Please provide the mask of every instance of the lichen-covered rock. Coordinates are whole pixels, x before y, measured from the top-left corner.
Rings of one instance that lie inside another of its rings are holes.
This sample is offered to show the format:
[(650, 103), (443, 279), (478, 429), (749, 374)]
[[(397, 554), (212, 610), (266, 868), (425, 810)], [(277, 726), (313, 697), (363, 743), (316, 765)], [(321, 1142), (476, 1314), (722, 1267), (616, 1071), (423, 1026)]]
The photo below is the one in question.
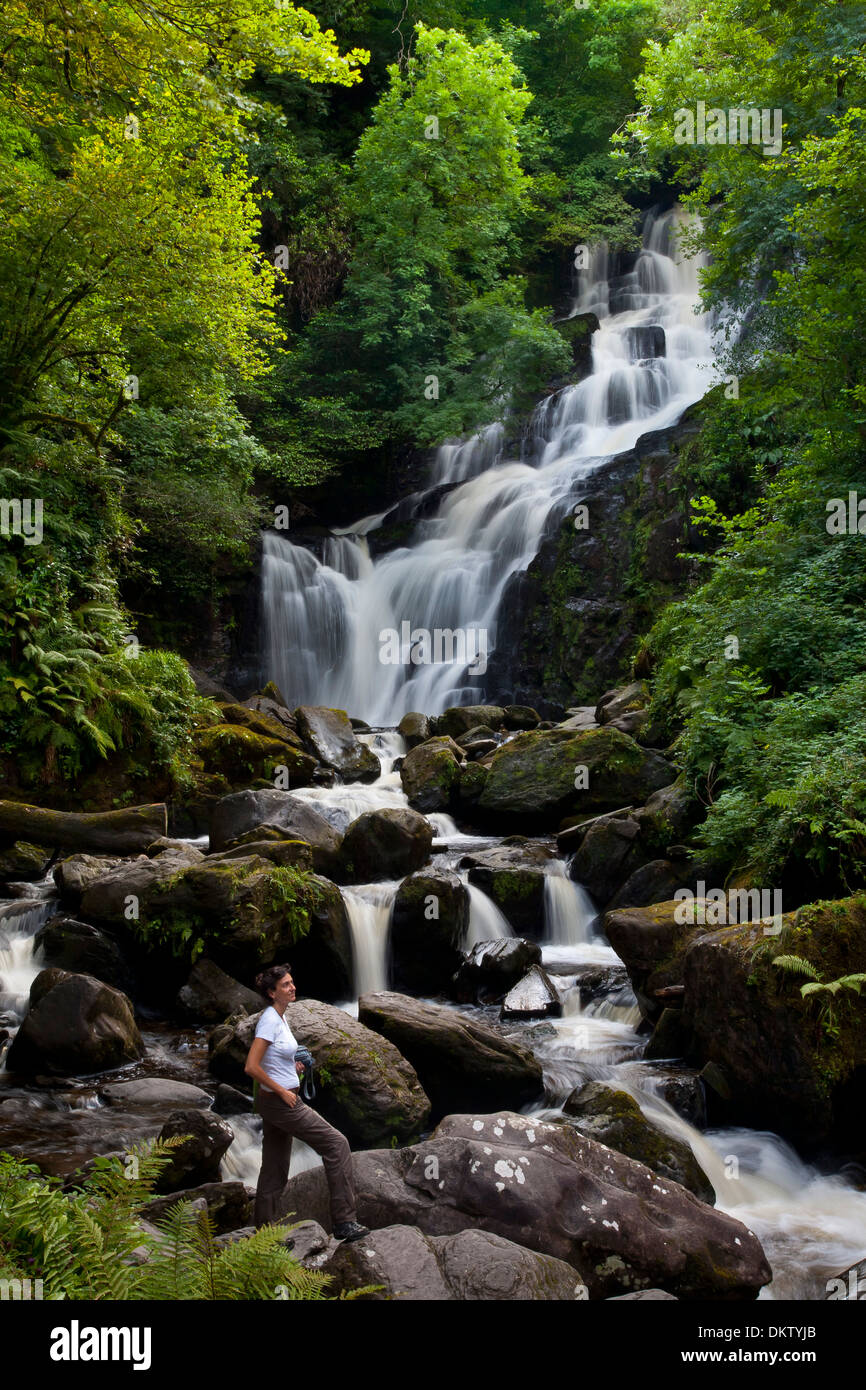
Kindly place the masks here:
[(507, 1038), (488, 1024), (444, 1006), (432, 1004), (390, 991), (362, 995), (359, 1001), (359, 1021), (384, 1036), (411, 1062), (432, 1105), (435, 1118), (457, 1107), (495, 1110), (505, 1104), (518, 1107), (542, 1097), (542, 1068), (529, 1049)]
[(58, 862), (53, 869), (53, 878), (64, 902), (71, 907), (77, 908), (86, 889), (124, 862), (121, 858), (80, 854), (74, 854)]
[(469, 921), (469, 895), (465, 886), (454, 873), (430, 868), (405, 877), (397, 892), (392, 911), (389, 942), (392, 981), (396, 989), (426, 994), (443, 991), (462, 962), (462, 947)]
[[(402, 1150), (354, 1154), (353, 1163), (359, 1220), (374, 1229), (400, 1224), (412, 1225), (432, 1236), (456, 1234), (459, 1230), (482, 1229), (571, 1264), (594, 1300), (658, 1287), (685, 1300), (752, 1300), (772, 1275), (757, 1238), (743, 1224), (703, 1203), (680, 1185), (657, 1177), (649, 1168), (579, 1133), (568, 1124), (544, 1122), (510, 1112), (492, 1114), (450, 1114), (428, 1139)], [(328, 1225), (328, 1193), (323, 1171), (315, 1168), (290, 1180), (285, 1191), (285, 1207)]]
[(381, 766), (374, 752), (358, 740), (346, 711), (320, 707), (301, 706), (294, 712), (299, 734), (308, 748), (324, 766), (332, 768), (346, 781), (374, 782), (381, 775)]
[(145, 1051), (129, 999), (124, 994), (92, 976), (51, 969), (38, 975), (31, 990), (31, 1007), (12, 1043), (7, 1058), (7, 1070), (25, 1075), (84, 1075), (110, 1069), (139, 1059)]
[(400, 878), (420, 868), (429, 861), (433, 835), (432, 828), (427, 820), (417, 812), (406, 808), (388, 808), (364, 813), (351, 823), (346, 832), (341, 847), (341, 866), (347, 882), (361, 883)]
[(626, 1092), (591, 1081), (572, 1092), (563, 1106), (564, 1113), (571, 1118), (581, 1133), (644, 1164), (661, 1177), (680, 1184), (692, 1192), (702, 1201), (713, 1205), (716, 1199), (715, 1190), (686, 1143), (670, 1136), (646, 1118), (636, 1100)]
[(283, 718), (276, 717), (266, 705), (273, 707), (273, 702), (265, 702), (260, 699), (255, 702), (255, 708), (251, 708), (249, 702), (243, 705), (235, 703), (219, 703), (224, 723), (244, 727), (269, 739), (288, 744), (299, 752), (304, 752), (303, 744), (292, 726), (288, 725)]
[(510, 705), (505, 708), (505, 716), (503, 722), (507, 730), (515, 731), (533, 729), (541, 722), (541, 717), (535, 709), (521, 705)]
[(502, 821), (531, 820), (541, 826), (554, 826), (567, 816), (618, 809), (628, 804), (643, 804), (652, 792), (674, 780), (674, 770), (659, 754), (641, 747), (627, 736), (608, 727), (575, 732), (560, 729), (540, 730), (522, 733), (500, 747), (489, 759), (489, 774), (479, 804), (480, 810)]
[[(414, 1069), (393, 1044), (338, 1008), (309, 998), (289, 1005), (285, 1017), (296, 1039), (313, 1053), (318, 1070), (318, 1092), (314, 1108), (344, 1133), (353, 1146), (383, 1147), (408, 1143), (426, 1128), (430, 1115), (430, 1103)], [(233, 1085), (248, 1086), (244, 1065), (260, 1014), (218, 1027), (209, 1037), (209, 1068), (215, 1076)]]
[(378, 1285), (367, 1298), (374, 1301), (565, 1301), (586, 1296), (585, 1287), (576, 1271), (565, 1262), (530, 1250), (483, 1230), (466, 1230), (447, 1236), (425, 1236), (417, 1227), (397, 1225), (376, 1230), (363, 1240), (337, 1246), (321, 1269), (333, 1278), (331, 1294)]
[(653, 793), (644, 806), (634, 813), (641, 829), (642, 840), (649, 850), (666, 854), (670, 846), (682, 843), (700, 817), (701, 808), (683, 780), (679, 778), (676, 782)]
[(448, 810), (456, 799), (460, 786), (461, 764), (465, 757), (463, 750), (449, 737), (435, 737), (411, 749), (404, 759), (400, 769), (401, 785), (412, 807), (423, 813)]
[(222, 776), (231, 784), (244, 780), (252, 780), (270, 776), (277, 767), (286, 767), (291, 786), (309, 785), (317, 766), (315, 758), (284, 741), (236, 724), (218, 724), (194, 733), (194, 743), (205, 772)]

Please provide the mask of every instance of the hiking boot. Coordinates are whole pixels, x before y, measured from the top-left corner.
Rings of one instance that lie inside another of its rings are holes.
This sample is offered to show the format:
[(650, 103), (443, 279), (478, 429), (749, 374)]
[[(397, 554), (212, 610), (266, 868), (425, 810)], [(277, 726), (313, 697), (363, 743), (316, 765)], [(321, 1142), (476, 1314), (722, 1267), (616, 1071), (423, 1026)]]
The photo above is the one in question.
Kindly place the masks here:
[(369, 1229), (355, 1221), (342, 1223), (334, 1227), (333, 1234), (336, 1240), (348, 1242), (354, 1241), (362, 1238), (370, 1234)]

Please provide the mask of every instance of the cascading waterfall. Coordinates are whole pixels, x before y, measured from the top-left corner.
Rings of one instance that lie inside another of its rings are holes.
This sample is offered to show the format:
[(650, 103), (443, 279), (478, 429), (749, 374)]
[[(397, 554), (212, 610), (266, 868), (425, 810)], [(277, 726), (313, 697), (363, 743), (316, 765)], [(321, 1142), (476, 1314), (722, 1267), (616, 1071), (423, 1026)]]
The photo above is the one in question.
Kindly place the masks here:
[[(599, 248), (582, 280), (573, 313), (597, 312), (601, 326), (592, 339), (593, 372), (587, 379), (550, 397), (535, 410), (523, 462), (503, 459), (504, 426), (491, 426), (470, 440), (441, 446), (433, 470), (433, 484), (454, 483), (434, 518), (418, 524), (411, 543), (371, 561), (365, 537), (383, 518), (370, 516), (325, 545), (322, 561), (274, 531), (265, 534), (263, 569), (264, 636), (268, 667), (291, 705), (317, 702), (348, 709), (375, 724), (393, 723), (411, 709), (434, 713), (483, 698), (485, 661), (478, 658), (483, 633), (488, 655), (495, 645), (498, 610), (508, 579), (533, 561), (550, 522), (564, 516), (579, 481), (606, 459), (633, 446), (641, 434), (670, 425), (707, 389), (713, 376), (711, 322), (695, 313), (699, 261), (678, 257), (674, 243), (680, 214), (673, 212), (646, 221), (643, 248), (632, 271), (608, 284), (607, 250)], [(463, 634), (464, 648), (447, 635), (435, 660), (416, 665), (423, 655), (412, 632)], [(383, 662), (384, 634), (391, 630), (400, 638), (399, 661)]]
[(17, 1024), (22, 1020), (28, 1009), (30, 987), (42, 967), (37, 963), (34, 953), (34, 939), (40, 927), (57, 912), (57, 899), (47, 897), (0, 902), (0, 1013), (12, 1014)]
[(341, 891), (346, 908), (352, 941), (354, 967), (353, 972), (353, 987), (356, 998), (365, 993), (387, 989), (387, 948), (390, 920), (399, 881), (391, 881), (345, 887)]
[(566, 946), (583, 945), (592, 942), (597, 915), (590, 896), (584, 888), (569, 877), (565, 864), (559, 859), (549, 861), (544, 884), (544, 903), (545, 941), (554, 946)]

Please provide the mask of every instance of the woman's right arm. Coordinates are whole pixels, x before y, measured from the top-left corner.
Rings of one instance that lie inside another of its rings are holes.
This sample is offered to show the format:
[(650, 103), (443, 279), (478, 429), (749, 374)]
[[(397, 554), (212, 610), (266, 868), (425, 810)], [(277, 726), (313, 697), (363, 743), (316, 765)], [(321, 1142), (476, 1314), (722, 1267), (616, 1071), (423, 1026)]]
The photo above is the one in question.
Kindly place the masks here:
[(263, 1068), (261, 1064), (265, 1053), (270, 1044), (266, 1038), (255, 1038), (248, 1053), (245, 1065), (245, 1073), (276, 1093), (292, 1108), (297, 1102), (297, 1092), (280, 1086)]

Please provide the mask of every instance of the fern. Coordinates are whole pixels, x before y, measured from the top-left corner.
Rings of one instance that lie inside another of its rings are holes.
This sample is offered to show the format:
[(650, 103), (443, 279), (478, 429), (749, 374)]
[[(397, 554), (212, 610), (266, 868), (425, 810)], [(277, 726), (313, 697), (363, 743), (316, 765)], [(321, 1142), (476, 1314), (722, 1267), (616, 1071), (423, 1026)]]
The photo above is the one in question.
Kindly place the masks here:
[(794, 955), (778, 955), (771, 961), (774, 966), (794, 974), (804, 975), (815, 982), (821, 978), (810, 962), (801, 957)]

